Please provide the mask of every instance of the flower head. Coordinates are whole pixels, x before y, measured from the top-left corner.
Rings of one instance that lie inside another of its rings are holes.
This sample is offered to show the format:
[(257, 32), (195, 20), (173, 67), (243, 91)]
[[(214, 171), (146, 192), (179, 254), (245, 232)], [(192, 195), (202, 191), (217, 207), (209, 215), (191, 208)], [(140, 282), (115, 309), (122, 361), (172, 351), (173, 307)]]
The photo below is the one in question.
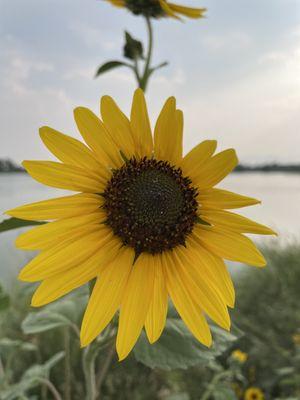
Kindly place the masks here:
[(295, 345), (300, 345), (300, 333), (294, 333), (296, 334), (292, 335), (292, 339)]
[(74, 111), (76, 124), (87, 145), (48, 127), (41, 128), (40, 135), (44, 143), (60, 162), (46, 161), (24, 161), (23, 165), (32, 177), (43, 184), (80, 193), (27, 205), (8, 211), (8, 215), (29, 220), (47, 220), (52, 221), (22, 234), (17, 240), (17, 247), (24, 249), (40, 250), (40, 254), (21, 270), (20, 279), (31, 282), (43, 281), (32, 298), (32, 306), (41, 306), (53, 301), (97, 277), (84, 317), (81, 330), (81, 342), (84, 347), (95, 339), (111, 321), (115, 313), (120, 310), (117, 343), (119, 358), (124, 359), (131, 350), (144, 326), (150, 343), (159, 339), (165, 324), (169, 296), (186, 324), (198, 340), (207, 346), (211, 344), (211, 334), (205, 315), (227, 330), (230, 326), (228, 307), (234, 307), (234, 288), (223, 259), (248, 263), (261, 267), (265, 265), (264, 257), (244, 233), (273, 234), (271, 229), (226, 210), (257, 204), (258, 200), (213, 187), (236, 167), (238, 162), (234, 149), (229, 149), (214, 155), (217, 143), (213, 140), (204, 141), (182, 157), (183, 113), (176, 108), (175, 98), (171, 97), (166, 102), (157, 120), (153, 138), (143, 91), (139, 89), (134, 94), (130, 120), (123, 114), (111, 97), (104, 96), (101, 101), (101, 119), (86, 108), (80, 107)]
[(250, 387), (245, 391), (244, 400), (264, 400), (264, 395), (261, 389), (256, 387)]
[(182, 15), (186, 17), (195, 19), (203, 17), (206, 10), (205, 8), (193, 8), (175, 4), (165, 0), (105, 0), (110, 2), (114, 6), (126, 8), (136, 15), (143, 15), (147, 17), (159, 18), (162, 17), (170, 17), (174, 18), (179, 19), (178, 15)]
[(248, 358), (248, 354), (238, 349), (234, 351), (233, 351), (231, 355), (233, 358), (241, 363), (245, 363), (246, 362)]

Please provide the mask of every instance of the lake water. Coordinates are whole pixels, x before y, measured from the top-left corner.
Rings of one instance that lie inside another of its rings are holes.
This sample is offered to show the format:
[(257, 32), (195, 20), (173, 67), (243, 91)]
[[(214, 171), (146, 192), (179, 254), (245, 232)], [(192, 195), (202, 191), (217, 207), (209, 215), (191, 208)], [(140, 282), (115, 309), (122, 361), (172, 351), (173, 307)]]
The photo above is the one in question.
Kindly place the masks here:
[[(260, 244), (264, 244), (291, 241), (300, 239), (300, 175), (296, 174), (268, 173), (269, 174), (255, 173), (245, 173), (241, 174), (231, 174), (222, 184), (223, 188), (256, 198), (262, 200), (262, 205), (253, 206), (248, 208), (239, 210), (239, 213), (270, 226), (280, 234), (279, 238), (264, 237), (262, 236), (257, 239)], [(68, 193), (41, 185), (36, 182), (26, 174), (2, 174), (0, 176), (0, 215), (6, 210), (23, 204), (63, 195)], [(15, 275), (17, 270), (32, 256), (28, 253), (14, 249), (14, 240), (20, 231), (14, 230), (0, 235), (0, 279), (9, 282)]]

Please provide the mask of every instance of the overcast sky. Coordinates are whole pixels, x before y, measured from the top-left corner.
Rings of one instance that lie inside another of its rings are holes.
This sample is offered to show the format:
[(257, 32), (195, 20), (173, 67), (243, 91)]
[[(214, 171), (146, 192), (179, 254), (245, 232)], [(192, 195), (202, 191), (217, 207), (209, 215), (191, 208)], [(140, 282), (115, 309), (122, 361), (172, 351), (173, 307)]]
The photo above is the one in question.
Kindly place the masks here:
[[(155, 46), (154, 59), (157, 63), (168, 60), (171, 65), (156, 74), (151, 83), (147, 96), (152, 122), (155, 118), (166, 97), (174, 94), (185, 116), (185, 150), (189, 149), (204, 138), (217, 138), (221, 147), (236, 147), (241, 161), (250, 163), (267, 161), (300, 162), (300, 0), (177, 0), (182, 4), (208, 7), (207, 19), (181, 23), (166, 18), (155, 22)], [(64, 132), (78, 137), (71, 110), (78, 105), (88, 106), (98, 113), (100, 95), (111, 94), (128, 113), (135, 83), (127, 69), (120, 69), (94, 80), (93, 76), (97, 66), (108, 59), (120, 59), (124, 28), (128, 30), (136, 37), (145, 39), (144, 21), (124, 11), (115, 8), (101, 0), (0, 0), (0, 157), (9, 157), (19, 162), (25, 159), (39, 159), (48, 158), (48, 153), (42, 146), (38, 136), (38, 128), (43, 125), (49, 125)]]

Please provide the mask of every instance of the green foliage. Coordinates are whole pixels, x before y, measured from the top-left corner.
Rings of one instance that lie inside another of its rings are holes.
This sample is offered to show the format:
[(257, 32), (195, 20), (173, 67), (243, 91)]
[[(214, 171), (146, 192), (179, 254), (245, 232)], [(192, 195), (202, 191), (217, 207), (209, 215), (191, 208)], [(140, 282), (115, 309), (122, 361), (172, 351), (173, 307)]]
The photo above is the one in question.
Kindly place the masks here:
[(239, 276), (237, 283), (237, 302), (233, 317), (245, 333), (245, 336), (240, 343), (249, 355), (248, 365), (250, 373), (249, 380), (265, 390), (269, 395), (271, 399), (293, 397), (293, 395), (300, 396), (300, 349), (299, 344), (293, 342), (293, 336), (300, 331), (300, 316), (299, 312), (300, 296), (299, 286), (300, 278), (300, 247), (291, 245), (285, 248), (280, 247), (266, 249), (268, 264), (266, 268), (261, 270), (246, 269)]
[(129, 65), (124, 62), (116, 60), (112, 60), (114, 61), (110, 61), (103, 64), (97, 69), (95, 76), (95, 78), (99, 76), (104, 73), (108, 72), (113, 69), (115, 69), (122, 66), (128, 66)]
[(140, 338), (134, 349), (134, 354), (137, 360), (151, 368), (157, 368), (169, 371), (177, 368), (184, 369), (196, 365), (206, 365), (229, 348), (236, 339), (235, 336), (216, 327), (212, 327), (214, 333), (214, 343), (212, 348), (208, 349), (197, 341), (186, 327), (181, 319), (168, 318), (164, 331), (160, 339), (154, 345), (150, 346), (144, 332)]
[[(262, 270), (245, 267), (242, 273), (236, 274), (237, 305), (233, 315), (234, 324), (230, 334), (212, 325), (214, 343), (211, 349), (206, 349), (194, 339), (171, 306), (165, 331), (157, 343), (151, 346), (143, 333), (131, 355), (124, 362), (118, 363), (115, 348), (116, 323), (114, 323), (88, 348), (80, 350), (79, 331), (83, 313), (87, 303), (88, 287), (83, 288), (69, 296), (40, 309), (31, 309), (29, 305), (33, 289), (31, 285), (22, 285), (10, 291), (7, 307), (0, 312), (0, 358), (4, 373), (0, 374), (0, 400), (24, 399), (52, 400), (55, 389), (63, 400), (78, 400), (84, 398), (96, 398), (100, 392), (103, 400), (117, 399), (128, 400), (238, 400), (249, 386), (259, 386), (264, 392), (267, 400), (283, 400), (300, 398), (300, 345), (293, 340), (294, 333), (300, 333), (300, 319), (298, 309), (300, 298), (298, 287), (300, 276), (300, 249), (292, 246), (286, 249), (268, 250), (269, 267)], [(248, 360), (241, 364), (230, 355), (236, 347), (248, 353)], [(58, 353), (57, 363), (51, 358)], [(101, 372), (107, 364), (106, 373)], [(243, 334), (234, 325), (242, 328)]]
[(26, 393), (31, 389), (35, 388), (41, 384), (52, 385), (49, 380), (50, 371), (57, 363), (63, 359), (65, 353), (61, 352), (56, 354), (43, 364), (37, 364), (32, 366), (24, 372), (19, 382), (10, 386), (9, 388), (2, 391), (1, 396), (1, 400), (13, 400), (23, 398), (27, 398)]
[(9, 295), (5, 293), (1, 285), (0, 286), (0, 312), (5, 310), (8, 309), (8, 308), (10, 304), (10, 300)]
[(124, 54), (124, 57), (129, 59), (132, 60), (142, 59), (144, 58), (143, 51), (143, 46), (142, 42), (132, 37), (129, 32), (125, 31), (125, 42), (123, 50)]
[(7, 219), (6, 219), (0, 223), (0, 233), (11, 230), (24, 227), (30, 226), (41, 225), (45, 223), (46, 222), (36, 221), (28, 221), (16, 218), (9, 218)]

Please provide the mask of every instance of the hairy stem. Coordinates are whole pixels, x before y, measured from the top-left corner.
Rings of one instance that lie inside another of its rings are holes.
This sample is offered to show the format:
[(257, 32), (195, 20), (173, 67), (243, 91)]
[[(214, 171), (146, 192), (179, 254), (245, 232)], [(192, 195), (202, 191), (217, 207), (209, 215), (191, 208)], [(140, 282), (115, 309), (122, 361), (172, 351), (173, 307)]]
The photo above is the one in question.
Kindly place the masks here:
[(39, 380), (41, 384), (47, 387), (53, 396), (54, 399), (57, 400), (63, 400), (61, 396), (53, 384), (47, 379), (40, 378)]
[(101, 396), (101, 388), (106, 376), (112, 362), (115, 351), (115, 344), (113, 343), (110, 347), (108, 351), (102, 367), (99, 372), (96, 380), (96, 384), (98, 391), (98, 400), (100, 400)]
[(200, 400), (209, 400), (214, 391), (216, 384), (220, 381), (225, 378), (231, 377), (232, 375), (232, 371), (222, 371), (214, 376), (210, 383), (209, 383), (207, 388), (201, 397)]
[(97, 396), (96, 384), (95, 369), (95, 359), (94, 355), (91, 354), (91, 346), (87, 346), (83, 351), (83, 369), (85, 378), (86, 390), (86, 400), (96, 400)]
[(64, 399), (67, 400), (71, 400), (71, 376), (70, 361), (71, 363), (70, 356), (70, 332), (68, 327), (67, 326), (64, 330), (64, 337), (65, 357), (65, 361), (64, 370), (65, 374), (64, 385)]

